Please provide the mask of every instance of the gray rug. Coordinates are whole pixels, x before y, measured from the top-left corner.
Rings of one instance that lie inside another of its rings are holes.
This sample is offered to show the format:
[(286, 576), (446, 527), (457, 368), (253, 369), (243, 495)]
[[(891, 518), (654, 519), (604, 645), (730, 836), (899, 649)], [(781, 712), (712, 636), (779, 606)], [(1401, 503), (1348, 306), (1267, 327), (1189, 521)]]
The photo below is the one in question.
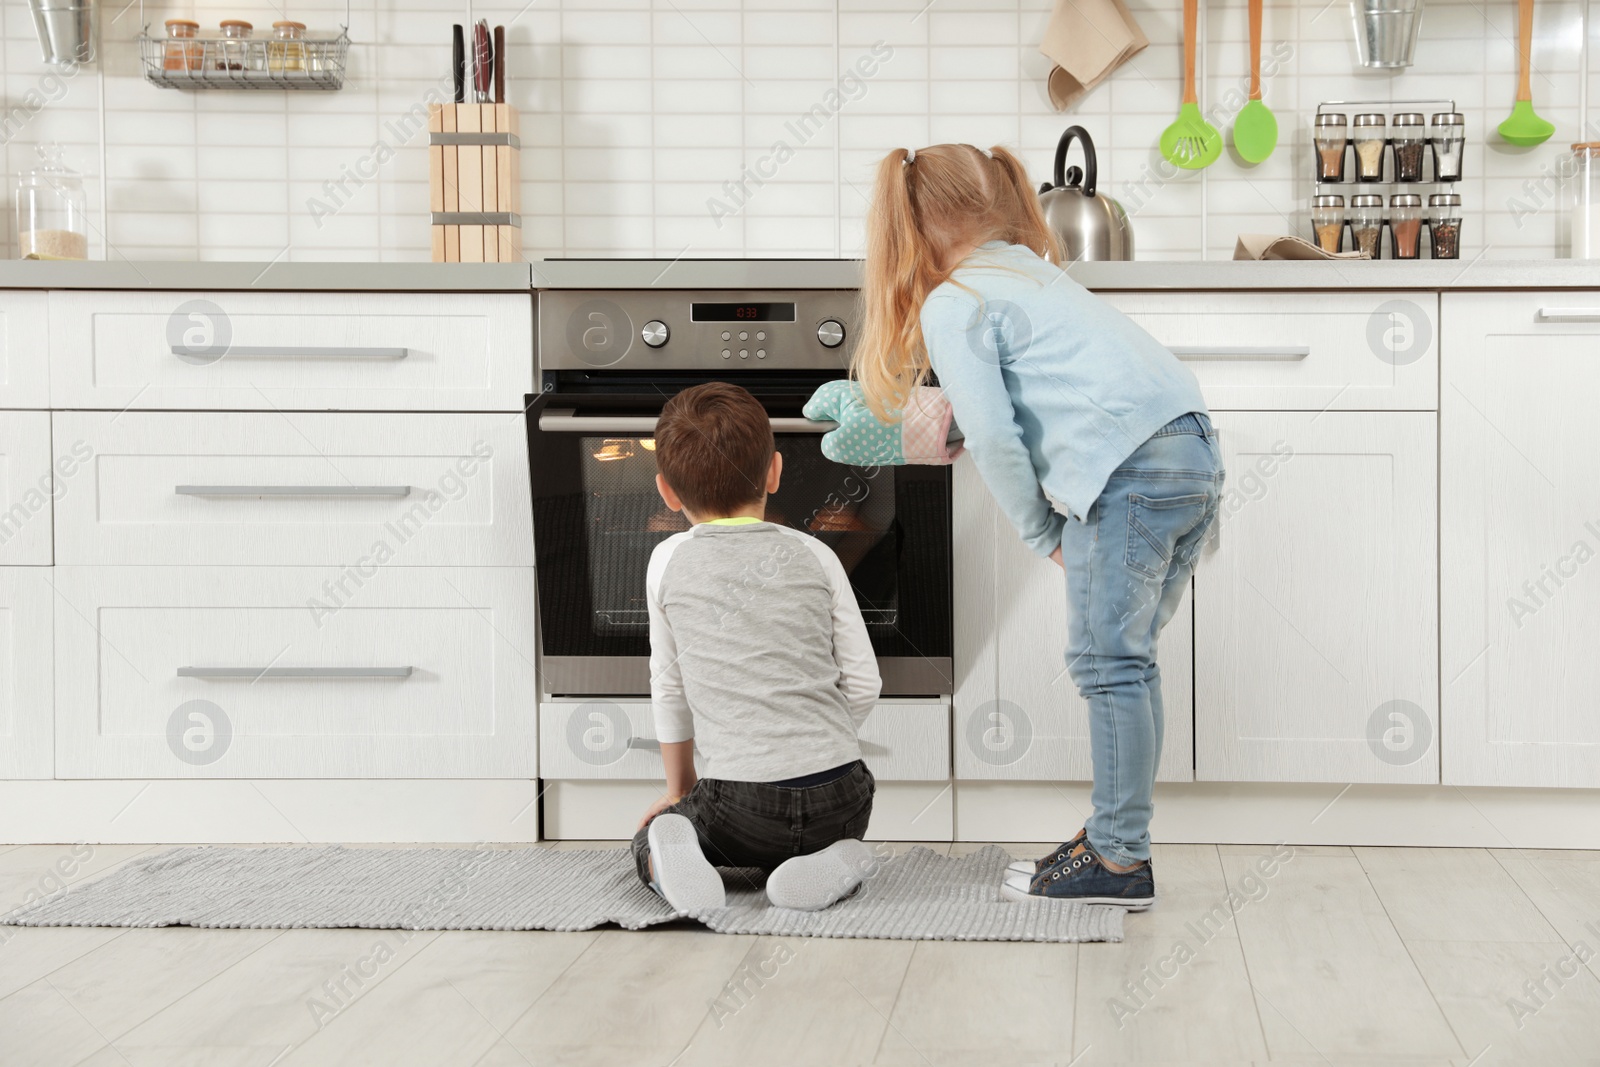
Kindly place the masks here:
[[(180, 847), (130, 862), (110, 874), (12, 912), (0, 924), (24, 926), (267, 928), (472, 929), (577, 931), (611, 923), (633, 930), (682, 918), (637, 879), (627, 850), (569, 851), (544, 847), (389, 849), (332, 847)], [(1006, 902), (997, 893), (1009, 856), (1000, 847), (992, 846), (955, 859), (919, 846), (882, 862), (855, 895), (820, 913), (772, 908), (761, 891), (759, 871), (725, 871), (729, 905), (700, 918), (709, 929), (725, 933), (879, 939), (1071, 942), (1123, 940), (1123, 911), (1118, 908), (1046, 901)]]

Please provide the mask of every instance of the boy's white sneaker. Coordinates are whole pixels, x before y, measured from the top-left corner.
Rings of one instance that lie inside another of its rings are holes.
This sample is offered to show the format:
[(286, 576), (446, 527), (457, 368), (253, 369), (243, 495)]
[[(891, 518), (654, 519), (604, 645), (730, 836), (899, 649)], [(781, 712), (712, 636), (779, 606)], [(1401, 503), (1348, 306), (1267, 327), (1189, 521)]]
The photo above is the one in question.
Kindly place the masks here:
[(788, 859), (771, 873), (766, 884), (766, 892), (770, 902), (778, 907), (800, 910), (818, 910), (829, 907), (856, 889), (864, 880), (877, 860), (869, 847), (858, 839), (843, 839), (818, 852)]
[(678, 912), (693, 916), (726, 906), (725, 888), (720, 873), (703, 855), (695, 826), (683, 815), (671, 813), (658, 816), (649, 825), (647, 834), (654, 889)]

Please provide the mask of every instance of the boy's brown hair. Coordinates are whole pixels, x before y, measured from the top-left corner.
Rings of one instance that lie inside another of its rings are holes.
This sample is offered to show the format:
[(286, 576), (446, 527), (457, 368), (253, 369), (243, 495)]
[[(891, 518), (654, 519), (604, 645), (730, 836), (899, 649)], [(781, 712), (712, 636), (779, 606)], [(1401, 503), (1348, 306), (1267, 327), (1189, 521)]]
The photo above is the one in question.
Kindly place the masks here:
[(690, 387), (670, 398), (662, 410), (655, 432), (655, 456), (660, 473), (688, 510), (700, 515), (727, 515), (762, 499), (775, 446), (769, 417), (760, 403), (746, 389), (719, 381)]

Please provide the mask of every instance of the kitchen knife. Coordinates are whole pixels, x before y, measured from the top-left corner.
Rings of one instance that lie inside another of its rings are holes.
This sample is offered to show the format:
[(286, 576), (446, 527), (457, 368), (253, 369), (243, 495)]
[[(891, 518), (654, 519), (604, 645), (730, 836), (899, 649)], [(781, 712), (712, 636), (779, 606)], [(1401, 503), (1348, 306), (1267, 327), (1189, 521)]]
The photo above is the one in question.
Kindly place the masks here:
[(505, 27), (503, 25), (494, 27), (493, 53), (494, 104), (505, 104)]
[(452, 30), (452, 66), (454, 86), (454, 102), (459, 104), (465, 102), (465, 63), (464, 36), (463, 27), (459, 24), (455, 24)]
[(486, 20), (478, 20), (474, 27), (474, 79), (475, 101), (481, 104), (490, 102), (491, 64), (489, 29)]

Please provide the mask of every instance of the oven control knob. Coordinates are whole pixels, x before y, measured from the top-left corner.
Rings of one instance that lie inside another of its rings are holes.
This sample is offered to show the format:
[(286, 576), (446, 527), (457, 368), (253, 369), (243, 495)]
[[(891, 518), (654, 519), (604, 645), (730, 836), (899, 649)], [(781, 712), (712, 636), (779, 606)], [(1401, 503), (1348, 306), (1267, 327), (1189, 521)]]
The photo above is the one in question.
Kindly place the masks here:
[(660, 320), (650, 320), (641, 329), (641, 337), (645, 344), (652, 348), (658, 348), (666, 344), (669, 339), (670, 333), (668, 326)]
[(829, 348), (835, 348), (841, 345), (845, 338), (845, 327), (836, 320), (830, 319), (821, 323), (817, 329), (817, 337), (820, 343)]

